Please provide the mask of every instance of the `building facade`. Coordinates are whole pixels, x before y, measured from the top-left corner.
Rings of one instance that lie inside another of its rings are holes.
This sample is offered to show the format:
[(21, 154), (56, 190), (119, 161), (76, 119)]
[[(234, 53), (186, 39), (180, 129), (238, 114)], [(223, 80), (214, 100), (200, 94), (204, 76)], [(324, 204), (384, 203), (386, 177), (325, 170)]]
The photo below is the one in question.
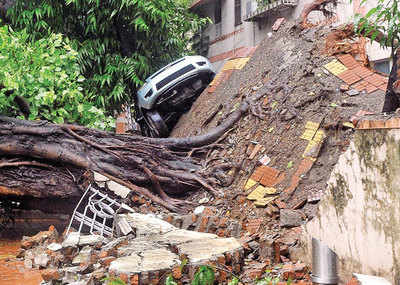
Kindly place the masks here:
[[(300, 16), (305, 6), (313, 2), (313, 0), (195, 0), (192, 4), (190, 9), (197, 14), (211, 18), (213, 23), (203, 30), (197, 39), (197, 46), (200, 53), (208, 57), (214, 64), (218, 71), (226, 60), (235, 56), (244, 48), (257, 46), (261, 41), (265, 39), (272, 30), (272, 26), (278, 18), (283, 17), (288, 20), (295, 20)], [(356, 13), (365, 13), (377, 4), (375, 0), (368, 1), (364, 6), (360, 7), (360, 0), (346, 0), (342, 1), (338, 1), (337, 5), (328, 8), (336, 15), (334, 25), (340, 25), (352, 21)], [(390, 69), (390, 53), (389, 49), (381, 49), (377, 43), (367, 43), (366, 48), (367, 54), (370, 61), (380, 71), (388, 72)], [(321, 11), (312, 11), (308, 18), (310, 22), (316, 22), (326, 20)]]

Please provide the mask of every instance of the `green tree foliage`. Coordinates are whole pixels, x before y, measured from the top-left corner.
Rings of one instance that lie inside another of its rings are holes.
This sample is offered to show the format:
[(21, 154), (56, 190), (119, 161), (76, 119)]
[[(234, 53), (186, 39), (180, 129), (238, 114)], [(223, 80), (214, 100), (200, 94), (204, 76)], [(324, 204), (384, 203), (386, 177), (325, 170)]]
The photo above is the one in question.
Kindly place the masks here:
[[(5, 86), (0, 92), (0, 114), (11, 116), (17, 116), (19, 112), (13, 101), (14, 97), (18, 95), (24, 98), (29, 102), (31, 113), (29, 119), (44, 119), (57, 123), (74, 122), (91, 127), (104, 128), (111, 126), (113, 119), (105, 116), (104, 112), (88, 101), (89, 96), (84, 90), (85, 79), (80, 73), (80, 69), (77, 58), (78, 54), (60, 34), (52, 34), (34, 42), (29, 42), (26, 30), (14, 32), (5, 24), (0, 29), (0, 83)], [(4, 93), (8, 90), (14, 90), (14, 94), (8, 97)]]
[[(383, 46), (390, 46), (393, 48), (398, 48), (400, 25), (400, 13), (398, 0), (377, 0), (377, 5), (368, 11), (366, 15), (356, 15), (355, 21), (356, 31), (361, 35), (369, 37), (372, 41), (376, 40)], [(361, 1), (361, 5), (366, 4), (367, 0)]]
[(88, 90), (97, 106), (110, 110), (118, 108), (122, 102), (130, 101), (134, 93), (148, 75), (165, 64), (187, 52), (189, 36), (207, 22), (188, 12), (185, 2), (170, 0), (35, 0), (28, 1), (17, 0), (12, 8), (8, 10), (7, 15), (15, 28), (26, 28), (32, 39), (36, 40), (53, 32), (65, 34), (76, 45), (81, 72), (87, 79), (84, 84), (84, 88)]
[(203, 264), (195, 274), (194, 276), (191, 284), (194, 285), (210, 285), (214, 284), (215, 279), (215, 275), (214, 270), (212, 267), (204, 265)]

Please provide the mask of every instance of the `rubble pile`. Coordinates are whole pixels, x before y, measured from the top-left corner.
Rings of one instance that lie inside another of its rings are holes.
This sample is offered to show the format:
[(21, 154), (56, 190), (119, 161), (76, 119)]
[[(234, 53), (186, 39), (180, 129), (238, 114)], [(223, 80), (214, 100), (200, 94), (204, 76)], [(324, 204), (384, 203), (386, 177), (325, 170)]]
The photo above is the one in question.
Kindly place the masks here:
[(127, 284), (163, 284), (168, 275), (172, 274), (173, 278), (179, 282), (190, 280), (201, 265), (213, 265), (216, 269), (216, 277), (219, 283), (227, 282), (231, 277), (229, 272), (236, 274), (242, 271), (244, 260), (244, 249), (236, 238), (221, 238), (214, 234), (191, 231), (180, 229), (152, 215), (144, 215), (136, 213), (120, 214), (120, 218), (126, 220), (133, 231), (127, 235), (116, 238), (106, 238), (99, 235), (87, 235), (77, 232), (69, 232), (64, 239), (53, 227), (32, 237), (24, 237), (18, 257), (24, 259), (25, 267), (39, 269), (45, 284), (53, 284), (57, 282), (64, 284), (102, 284), (103, 278), (118, 277)]
[[(332, 26), (322, 25), (303, 30), (294, 23), (287, 21), (259, 46), (244, 68), (231, 72), (230, 77), (216, 88), (206, 90), (194, 104), (191, 110), (178, 124), (172, 134), (176, 137), (205, 133), (213, 127), (217, 126), (246, 99), (251, 103), (249, 115), (243, 118), (218, 146), (207, 152), (208, 167), (212, 168), (216, 163), (229, 163), (239, 168), (239, 172), (231, 171), (233, 183), (224, 189), (224, 199), (210, 197), (205, 206), (213, 207), (219, 216), (238, 221), (242, 228), (241, 235), (243, 241), (251, 240), (245, 268), (263, 268), (271, 262), (270, 270), (276, 267), (293, 266), (304, 257), (298, 238), (301, 234), (301, 226), (318, 214), (318, 203), (326, 188), (326, 183), (340, 155), (346, 150), (353, 135), (358, 115), (365, 112), (374, 113), (382, 111), (387, 78), (365, 66), (363, 44), (349, 50), (352, 54), (344, 54), (348, 50), (334, 56), (327, 52), (327, 45), (336, 45), (332, 35)], [(189, 197), (194, 201), (200, 201), (201, 192)]]
[[(244, 284), (251, 284), (257, 279), (273, 282), (295, 280), (292, 284), (310, 284), (310, 268), (301, 261), (304, 255), (299, 239), (304, 224), (318, 214), (318, 202), (326, 189), (326, 182), (339, 157), (346, 149), (353, 135), (358, 113), (380, 111), (383, 103), (385, 79), (362, 67), (363, 57), (336, 56), (326, 55), (326, 39), (332, 30), (328, 26), (318, 26), (302, 31), (293, 23), (285, 21), (280, 28), (261, 44), (242, 69), (229, 70), (230, 77), (224, 82), (205, 90), (195, 103), (189, 113), (183, 116), (172, 134), (176, 136), (196, 135), (218, 125), (246, 99), (251, 103), (250, 112), (216, 144), (207, 149), (206, 166), (211, 169), (227, 164), (235, 165), (236, 170), (231, 170), (232, 179), (223, 190), (224, 197), (214, 197), (205, 192), (192, 193), (185, 199), (195, 205), (190, 213), (182, 215), (173, 214), (137, 195), (129, 195), (129, 189), (95, 173), (94, 180), (98, 186), (124, 199), (138, 213), (118, 214), (119, 230), (122, 236), (111, 239), (95, 235), (84, 235), (74, 232), (61, 236), (53, 229), (23, 240), (19, 257), (25, 259), (25, 266), (39, 269), (46, 284), (52, 284), (56, 281), (65, 284), (100, 284), (105, 277), (118, 277), (128, 284), (163, 284), (169, 273), (181, 284), (191, 279), (199, 266), (203, 264), (214, 265), (219, 284), (227, 283), (232, 277), (231, 273), (238, 275)], [(150, 212), (157, 215), (143, 215)]]

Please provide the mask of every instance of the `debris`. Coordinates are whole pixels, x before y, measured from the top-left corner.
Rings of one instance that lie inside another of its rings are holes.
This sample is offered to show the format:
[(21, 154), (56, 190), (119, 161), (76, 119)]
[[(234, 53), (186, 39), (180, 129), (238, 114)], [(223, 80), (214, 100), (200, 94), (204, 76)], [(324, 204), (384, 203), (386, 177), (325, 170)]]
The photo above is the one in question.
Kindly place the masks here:
[[(78, 230), (78, 234), (87, 228), (89, 229), (89, 233), (93, 234), (94, 232), (99, 233), (102, 235), (113, 236), (113, 228), (106, 224), (113, 224), (114, 216), (123, 206), (114, 199), (109, 198), (109, 196), (96, 189), (90, 184), (84, 194), (83, 194), (74, 211), (69, 225), (67, 231), (67, 233), (75, 222), (79, 225)], [(87, 198), (87, 203), (82, 212), (77, 209), (83, 207), (82, 202)], [(112, 181), (108, 181), (111, 182), (116, 183)]]
[(280, 27), (285, 21), (285, 18), (281, 17), (282, 18), (278, 18), (274, 23), (272, 27), (272, 31), (277, 31)]
[(260, 200), (266, 196), (264, 195), (271, 194), (275, 194), (277, 189), (269, 187), (264, 187), (260, 185), (247, 196), (247, 199), (250, 200)]
[(294, 210), (302, 208), (307, 202), (307, 199), (305, 198), (301, 199), (299, 199), (301, 200), (297, 202), (292, 208)]
[(270, 203), (277, 198), (279, 197), (277, 196), (273, 196), (275, 197), (267, 197), (256, 200), (254, 204), (257, 207), (265, 207), (266, 205)]
[(307, 121), (305, 126), (305, 130), (301, 137), (300, 137), (301, 139), (310, 140), (308, 141), (312, 140), (319, 127), (320, 123), (309, 121)]
[(249, 178), (246, 183), (244, 189), (244, 190), (248, 190), (252, 187), (258, 183), (258, 181), (253, 179)]
[(266, 155), (264, 155), (259, 161), (261, 164), (266, 166), (267, 165), (268, 165), (271, 160), (271, 158)]
[(245, 228), (251, 235), (255, 234), (260, 230), (261, 226), (261, 225), (263, 221), (260, 217), (259, 219), (252, 219), (248, 221)]
[(345, 91), (349, 91), (349, 87), (350, 89), (349, 85), (345, 84), (341, 84), (343, 85), (340, 85), (340, 91), (344, 92)]
[(301, 225), (304, 223), (303, 219), (304, 215), (300, 210), (282, 209), (281, 208), (280, 215), (280, 226), (283, 227), (296, 227)]
[(337, 76), (343, 72), (347, 70), (347, 67), (340, 63), (338, 60), (335, 59), (333, 60), (327, 64), (324, 65), (324, 68), (330, 72), (334, 75)]
[(323, 192), (324, 191), (320, 190), (319, 191), (312, 193), (309, 194), (307, 198), (307, 201), (310, 203), (316, 202), (320, 200), (323, 194)]
[(258, 144), (254, 147), (254, 148), (252, 152), (249, 157), (250, 160), (254, 159), (254, 158), (261, 149), (263, 148), (262, 145)]
[(57, 251), (61, 249), (62, 249), (62, 245), (58, 243), (52, 243), (48, 245), (47, 248), (52, 251)]
[(130, 189), (124, 186), (113, 181), (109, 181), (106, 183), (108, 188), (117, 195), (121, 197), (122, 198), (126, 198), (130, 192)]
[(201, 204), (206, 204), (211, 200), (207, 197), (204, 197), (200, 199), (199, 202)]
[(193, 212), (195, 215), (199, 215), (204, 211), (205, 207), (206, 206), (201, 205), (201, 206), (196, 207)]
[(354, 129), (356, 127), (352, 124), (354, 123), (349, 122), (345, 122), (344, 121), (343, 126)]
[(358, 90), (354, 89), (349, 89), (351, 90), (346, 91), (346, 94), (350, 96), (354, 96), (359, 95), (360, 92)]
[(119, 230), (122, 234), (122, 235), (126, 235), (132, 232), (132, 228), (127, 221), (125, 217), (119, 216), (117, 216), (117, 226)]

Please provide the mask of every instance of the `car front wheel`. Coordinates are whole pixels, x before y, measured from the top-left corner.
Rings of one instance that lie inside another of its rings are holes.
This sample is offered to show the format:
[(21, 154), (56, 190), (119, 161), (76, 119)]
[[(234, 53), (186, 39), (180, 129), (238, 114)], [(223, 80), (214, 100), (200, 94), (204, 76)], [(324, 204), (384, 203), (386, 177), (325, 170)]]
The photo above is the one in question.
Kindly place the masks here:
[(146, 134), (152, 137), (167, 137), (169, 133), (169, 130), (166, 124), (159, 113), (155, 110), (150, 110), (152, 111), (147, 111), (144, 115), (145, 120), (148, 128), (149, 128), (149, 132), (150, 133)]

